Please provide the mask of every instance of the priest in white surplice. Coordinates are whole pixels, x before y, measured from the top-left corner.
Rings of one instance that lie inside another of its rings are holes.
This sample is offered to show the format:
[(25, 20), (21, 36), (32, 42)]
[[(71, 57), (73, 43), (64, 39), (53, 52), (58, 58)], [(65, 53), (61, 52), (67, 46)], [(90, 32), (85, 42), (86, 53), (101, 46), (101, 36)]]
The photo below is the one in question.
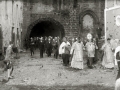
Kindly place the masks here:
[(83, 50), (84, 46), (82, 41), (81, 43), (80, 37), (78, 37), (76, 42), (74, 42), (73, 46), (72, 44), (71, 52), (70, 53), (72, 58), (71, 65), (72, 68), (81, 69), (83, 69)]

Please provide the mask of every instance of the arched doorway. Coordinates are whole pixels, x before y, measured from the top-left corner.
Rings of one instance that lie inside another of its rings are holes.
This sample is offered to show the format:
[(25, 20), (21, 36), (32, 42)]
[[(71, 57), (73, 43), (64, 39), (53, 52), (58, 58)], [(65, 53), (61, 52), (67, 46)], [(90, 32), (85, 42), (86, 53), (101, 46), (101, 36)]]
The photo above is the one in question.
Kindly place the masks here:
[(32, 23), (28, 28), (28, 29), (27, 33), (26, 38), (35, 37), (39, 37), (44, 36), (42, 37), (47, 36), (53, 36), (54, 37), (59, 36), (61, 38), (65, 36), (64, 27), (57, 21), (53, 19), (49, 18), (43, 18), (41, 19), (40, 19)]
[(91, 10), (87, 10), (85, 11), (80, 14), (79, 21), (80, 29), (80, 33), (83, 37), (87, 36), (87, 33), (92, 33), (94, 37), (96, 34), (96, 30), (99, 23), (99, 19), (96, 14), (92, 11)]

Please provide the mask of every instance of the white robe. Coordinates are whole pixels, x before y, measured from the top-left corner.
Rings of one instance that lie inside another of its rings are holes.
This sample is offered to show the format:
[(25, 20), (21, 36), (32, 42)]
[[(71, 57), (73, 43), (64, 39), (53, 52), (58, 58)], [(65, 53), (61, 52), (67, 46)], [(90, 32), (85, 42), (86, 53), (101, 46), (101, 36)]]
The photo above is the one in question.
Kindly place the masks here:
[(115, 86), (115, 90), (120, 90), (120, 78), (116, 80)]
[(112, 47), (110, 43), (106, 43), (102, 46), (102, 50), (104, 50), (104, 54), (103, 58), (102, 65), (107, 68), (113, 68), (114, 66), (114, 58), (112, 50)]
[(115, 49), (118, 45), (118, 40), (116, 39), (117, 40), (111, 39), (110, 43), (112, 47), (113, 50), (115, 50)]
[(86, 44), (86, 48), (88, 56), (89, 57), (95, 57), (95, 49), (99, 49), (98, 48), (93, 42), (87, 42)]
[(72, 46), (70, 54), (72, 54), (73, 55), (71, 63), (71, 67), (79, 69), (83, 69), (83, 43), (81, 42), (82, 43), (75, 42)]
[(70, 47), (70, 43), (68, 41), (67, 43), (63, 42), (62, 42), (59, 48), (59, 54), (61, 54), (65, 53), (65, 48), (63, 48), (64, 46), (69, 45)]
[(120, 46), (118, 46), (115, 50), (114, 56), (115, 58), (115, 65), (119, 65), (117, 64), (116, 55), (118, 51), (119, 53), (120, 50)]

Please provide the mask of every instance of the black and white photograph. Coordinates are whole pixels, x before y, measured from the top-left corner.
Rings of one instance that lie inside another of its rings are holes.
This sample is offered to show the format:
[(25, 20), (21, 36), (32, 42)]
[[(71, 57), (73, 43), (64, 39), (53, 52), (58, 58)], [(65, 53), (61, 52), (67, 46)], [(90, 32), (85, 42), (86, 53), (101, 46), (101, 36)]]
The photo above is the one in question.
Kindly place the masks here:
[(120, 90), (120, 0), (0, 0), (0, 90)]

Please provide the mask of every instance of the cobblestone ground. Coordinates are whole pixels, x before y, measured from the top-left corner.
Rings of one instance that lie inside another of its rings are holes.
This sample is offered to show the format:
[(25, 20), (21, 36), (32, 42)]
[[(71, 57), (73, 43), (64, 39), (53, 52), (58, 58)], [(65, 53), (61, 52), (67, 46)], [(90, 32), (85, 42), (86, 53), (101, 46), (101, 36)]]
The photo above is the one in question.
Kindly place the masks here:
[(14, 71), (13, 73), (14, 79), (12, 79), (7, 82), (5, 82), (7, 74), (6, 72), (0, 72), (0, 90), (113, 90), (115, 81), (116, 75), (117, 72), (113, 70), (105, 70), (101, 69), (99, 64), (96, 64), (96, 68), (92, 69), (88, 69), (85, 64), (84, 70), (79, 70), (73, 69), (69, 67), (66, 67), (62, 65), (62, 59), (54, 59), (53, 56), (48, 58), (45, 54), (43, 59), (42, 57), (40, 60), (39, 53), (40, 52), (36, 52), (34, 56), (32, 58), (28, 52), (26, 53), (21, 53), (20, 55), (20, 59), (14, 59), (15, 63), (14, 64)]

